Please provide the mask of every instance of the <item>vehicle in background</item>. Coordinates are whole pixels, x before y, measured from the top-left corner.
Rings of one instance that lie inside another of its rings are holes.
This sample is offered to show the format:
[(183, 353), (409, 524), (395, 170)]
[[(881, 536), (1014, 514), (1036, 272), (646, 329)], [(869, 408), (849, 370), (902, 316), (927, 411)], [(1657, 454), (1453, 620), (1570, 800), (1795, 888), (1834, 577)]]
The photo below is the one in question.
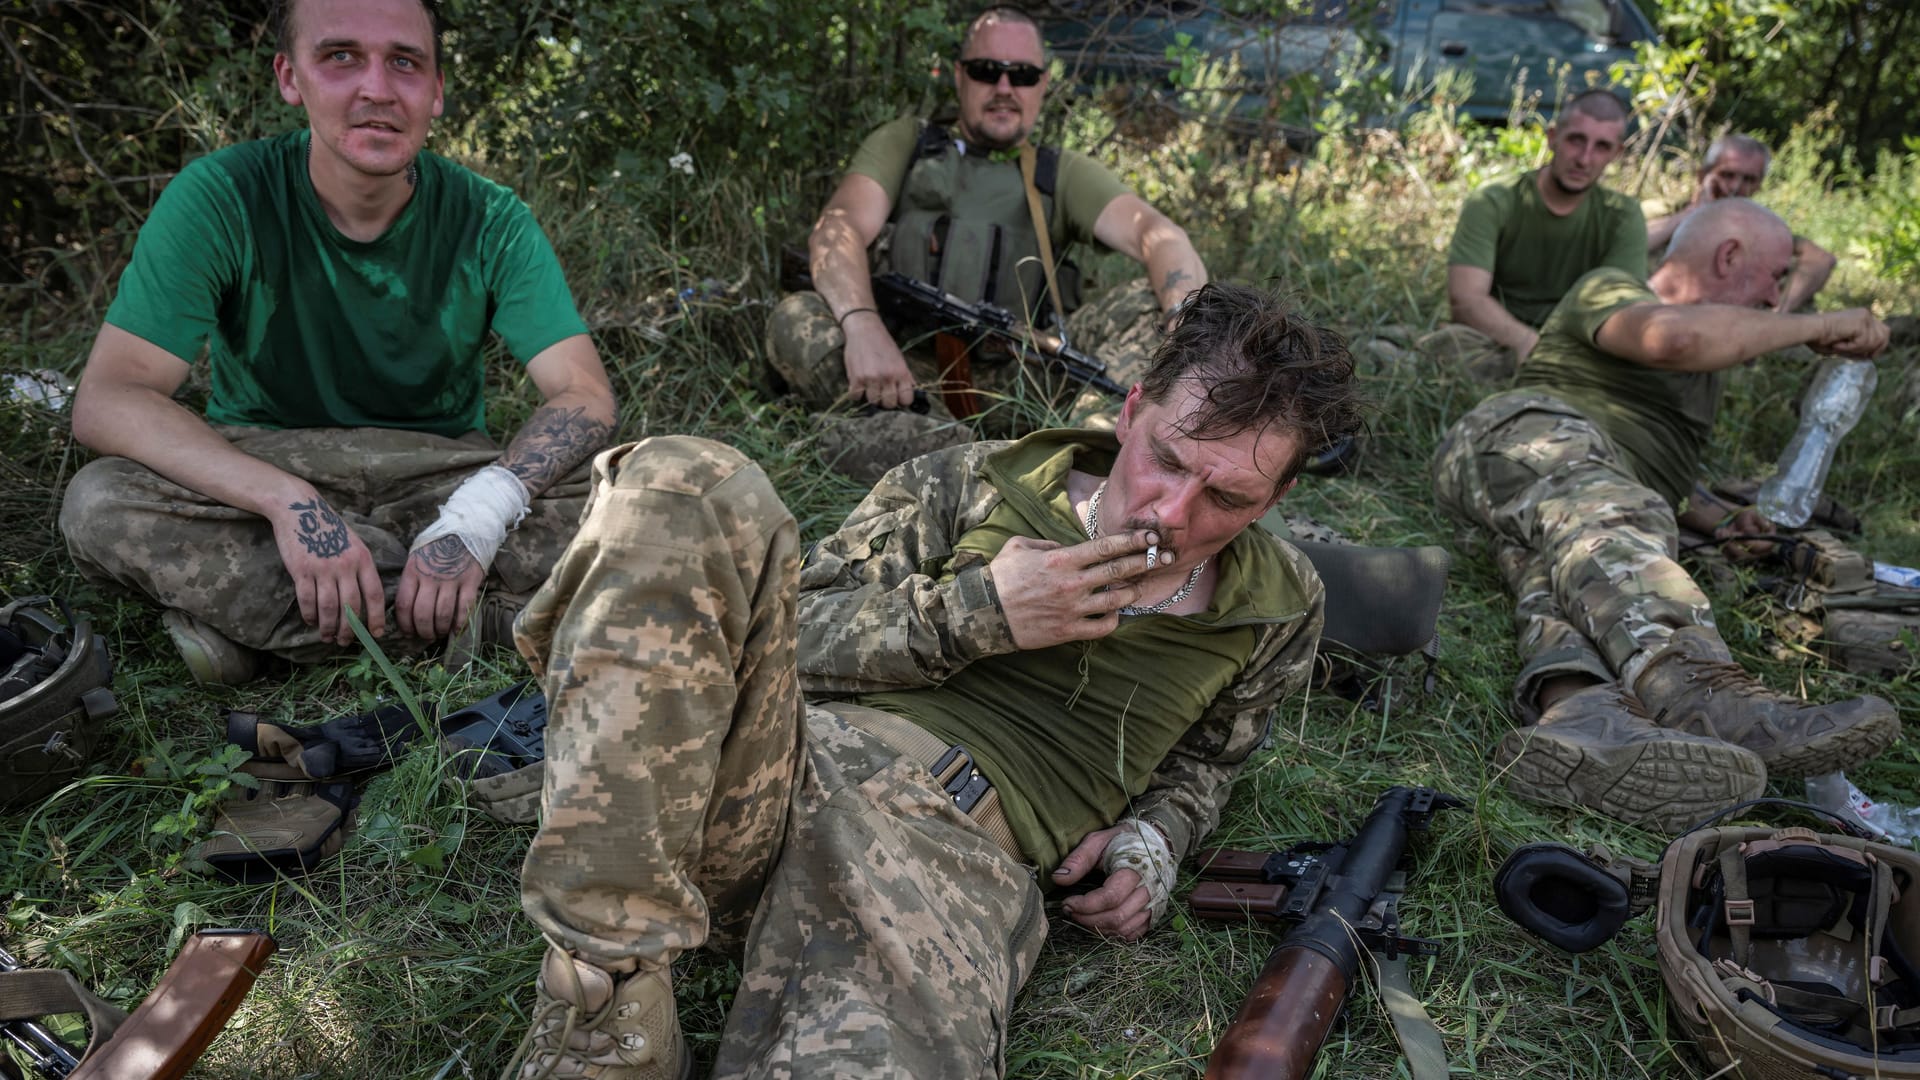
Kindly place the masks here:
[[(1632, 0), (1265, 0), (1119, 0), (1058, 0), (1041, 16), (1043, 35), (1070, 79), (1083, 84), (1107, 84), (1189, 115), (1204, 111), (1202, 95), (1239, 95), (1232, 117), (1239, 123), (1275, 123), (1287, 129), (1311, 129), (1324, 95), (1342, 85), (1374, 88), (1372, 109), (1389, 109), (1429, 88), (1447, 71), (1471, 77), (1471, 88), (1460, 110), (1478, 120), (1497, 123), (1507, 120), (1521, 79), (1526, 92), (1539, 94), (1538, 109), (1550, 117), (1561, 86), (1585, 88), (1593, 71), (1604, 84), (1611, 64), (1633, 58), (1635, 43), (1656, 38), (1654, 29)], [(1238, 77), (1228, 85), (1193, 87), (1200, 64), (1224, 64), (1237, 60)]]

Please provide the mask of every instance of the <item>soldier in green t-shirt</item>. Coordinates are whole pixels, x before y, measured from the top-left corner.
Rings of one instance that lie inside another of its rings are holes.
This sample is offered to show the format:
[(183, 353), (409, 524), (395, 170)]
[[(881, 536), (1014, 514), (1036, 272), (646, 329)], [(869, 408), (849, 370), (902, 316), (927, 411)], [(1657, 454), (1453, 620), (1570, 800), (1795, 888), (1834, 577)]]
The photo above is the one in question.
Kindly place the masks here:
[[(1751, 198), (1758, 194), (1770, 165), (1771, 151), (1763, 142), (1746, 135), (1731, 133), (1712, 140), (1698, 170), (1696, 189), (1687, 205), (1647, 221), (1649, 258), (1657, 261), (1664, 256), (1674, 231), (1696, 208), (1718, 199), (1730, 197)], [(1835, 256), (1810, 239), (1796, 234), (1794, 238), (1794, 267), (1777, 304), (1778, 311), (1794, 311), (1811, 301), (1830, 277), (1837, 264)]]
[(1578, 805), (1671, 831), (1761, 792), (1767, 775), (1797, 778), (1852, 767), (1883, 750), (1901, 730), (1894, 706), (1872, 695), (1821, 706), (1769, 690), (1739, 667), (1716, 630), (1710, 601), (1676, 561), (1679, 525), (1715, 538), (1736, 559), (1762, 553), (1773, 526), (1751, 508), (1718, 504), (1694, 482), (1728, 368), (1796, 343), (1836, 356), (1870, 358), (1884, 351), (1889, 331), (1864, 308), (1816, 315), (1773, 312), (1791, 263), (1792, 235), (1777, 216), (1745, 199), (1722, 199), (1701, 208), (1675, 233), (1668, 260), (1644, 283), (1616, 268), (1597, 269), (1578, 282), (1543, 327), (1515, 389), (1491, 396), (1453, 425), (1433, 459), (1437, 499), (1449, 512), (1484, 531), (1514, 597), (1523, 666), (1515, 690), (1515, 710), (1532, 725), (1510, 732), (1494, 753), (1515, 791), (1537, 801)]
[(1453, 324), (1419, 343), (1424, 351), (1454, 356), (1482, 381), (1504, 380), (1534, 347), (1540, 326), (1571, 285), (1591, 269), (1613, 265), (1640, 279), (1646, 277), (1646, 227), (1638, 203), (1598, 182), (1621, 150), (1628, 116), (1625, 106), (1610, 91), (1595, 89), (1570, 98), (1547, 133), (1551, 157), (1546, 167), (1486, 184), (1471, 194), (1463, 205), (1448, 253), (1448, 293)]
[[(959, 116), (951, 129), (907, 117), (882, 126), (862, 143), (812, 231), (809, 247), (813, 289), (783, 298), (769, 319), (768, 355), (775, 372), (810, 409), (849, 401), (877, 407), (852, 429), (836, 425), (849, 444), (839, 467), (867, 481), (907, 457), (972, 437), (935, 399), (933, 416), (905, 413), (918, 388), (934, 389), (944, 382), (933, 358), (903, 353), (894, 333), (924, 329), (891, 326), (876, 306), (870, 275), (893, 269), (966, 300), (989, 302), (1039, 326), (1051, 325), (1075, 300), (1070, 277), (1058, 303), (1048, 296), (1043, 254), (1020, 162), (1048, 85), (1046, 50), (1030, 15), (995, 6), (971, 23), (954, 74)], [(1207, 280), (1207, 271), (1184, 230), (1132, 192), (1098, 162), (1078, 152), (1036, 148), (1033, 185), (1055, 259), (1072, 243), (1098, 242), (1143, 264), (1147, 281), (1115, 288), (1066, 323), (1070, 344), (1107, 362), (1111, 377), (1126, 386), (1139, 376), (1166, 312)], [(971, 359), (970, 380), (989, 397), (1057, 390), (990, 356)], [(1081, 408), (1118, 405), (1083, 396)]]
[[(516, 595), (536, 588), (569, 538), (580, 513), (586, 459), (610, 439), (616, 411), (611, 387), (548, 243), (526, 207), (511, 192), (421, 148), (442, 105), (439, 19), (432, 0), (370, 0), (351, 4), (277, 4), (275, 73), (283, 100), (306, 110), (307, 129), (221, 151), (188, 165), (166, 188), (145, 226), (81, 378), (73, 413), (75, 438), (104, 455), (74, 476), (60, 518), (73, 556), (87, 578), (124, 583), (166, 605), (165, 626), (197, 680), (230, 683), (253, 677), (261, 650), (303, 663), (353, 642), (351, 611), (379, 638), (392, 626), (411, 640), (440, 639), (467, 625), (483, 589), (492, 589), (483, 623), (498, 638)], [(523, 365), (544, 400), (502, 453), (484, 434), (484, 340), (491, 329)], [(209, 356), (211, 391), (204, 418), (173, 400), (204, 346)]]

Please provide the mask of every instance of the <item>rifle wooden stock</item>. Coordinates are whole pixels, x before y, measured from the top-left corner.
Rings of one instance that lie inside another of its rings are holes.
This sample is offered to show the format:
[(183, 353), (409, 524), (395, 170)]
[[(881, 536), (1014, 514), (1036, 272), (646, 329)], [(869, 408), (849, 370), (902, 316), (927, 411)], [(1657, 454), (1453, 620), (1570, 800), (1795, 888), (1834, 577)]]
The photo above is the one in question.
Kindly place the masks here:
[(69, 1080), (179, 1080), (199, 1058), (241, 1002), (277, 945), (266, 933), (244, 930), (216, 930), (199, 932), (188, 940), (157, 986), (105, 1043), (86, 1057)]
[(1337, 964), (1308, 947), (1282, 944), (1272, 952), (1235, 1018), (1210, 1055), (1204, 1080), (1230, 1080), (1256, 1077), (1265, 1080), (1298, 1080), (1310, 1075), (1315, 1058), (1339, 1013), (1348, 991), (1348, 980)]

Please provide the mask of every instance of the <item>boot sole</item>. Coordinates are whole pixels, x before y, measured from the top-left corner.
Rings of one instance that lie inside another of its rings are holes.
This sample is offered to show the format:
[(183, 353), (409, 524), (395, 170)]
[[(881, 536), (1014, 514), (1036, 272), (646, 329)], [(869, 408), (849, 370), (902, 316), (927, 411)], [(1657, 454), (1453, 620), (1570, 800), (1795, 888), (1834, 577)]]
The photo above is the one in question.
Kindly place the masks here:
[(1800, 778), (1851, 769), (1872, 759), (1888, 748), (1900, 734), (1901, 726), (1898, 715), (1890, 705), (1888, 711), (1800, 743), (1788, 744), (1777, 751), (1755, 750), (1766, 763), (1770, 773), (1781, 778)]
[[(1550, 729), (1535, 726), (1510, 731), (1495, 748), (1495, 762), (1503, 769), (1508, 788), (1523, 799), (1537, 803), (1587, 808), (1625, 822), (1676, 834), (1721, 809), (1759, 796), (1765, 788), (1767, 768), (1756, 754), (1730, 744), (1680, 739), (1653, 740), (1620, 746), (1600, 746), (1555, 736)], [(1600, 790), (1580, 791), (1589, 785)]]

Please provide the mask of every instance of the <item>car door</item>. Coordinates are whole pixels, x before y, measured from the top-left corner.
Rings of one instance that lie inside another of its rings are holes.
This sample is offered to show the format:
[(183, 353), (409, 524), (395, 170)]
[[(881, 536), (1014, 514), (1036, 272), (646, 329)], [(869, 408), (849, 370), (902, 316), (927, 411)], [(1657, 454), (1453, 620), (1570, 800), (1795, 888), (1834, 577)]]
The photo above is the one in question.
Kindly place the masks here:
[(1550, 114), (1559, 95), (1556, 80), (1564, 77), (1564, 85), (1576, 89), (1587, 86), (1589, 72), (1596, 72), (1604, 85), (1611, 64), (1634, 57), (1633, 43), (1653, 37), (1652, 31), (1631, 0), (1415, 0), (1432, 9), (1424, 57), (1429, 67), (1463, 69), (1472, 75), (1473, 87), (1465, 111), (1481, 120), (1502, 120), (1510, 113), (1515, 85), (1523, 80), (1526, 92), (1539, 94), (1541, 111)]

